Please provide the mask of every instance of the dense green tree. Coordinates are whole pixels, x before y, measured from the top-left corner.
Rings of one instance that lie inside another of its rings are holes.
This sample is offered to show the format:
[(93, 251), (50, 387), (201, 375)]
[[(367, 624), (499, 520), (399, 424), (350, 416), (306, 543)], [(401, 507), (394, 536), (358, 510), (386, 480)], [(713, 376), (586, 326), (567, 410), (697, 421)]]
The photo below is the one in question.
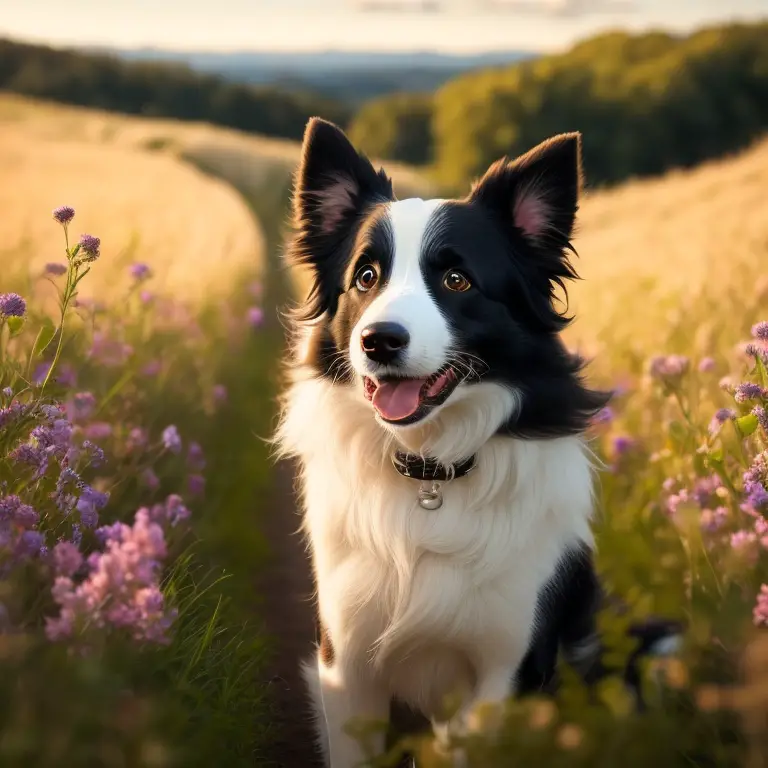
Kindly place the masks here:
[(432, 138), (431, 133), (432, 109), (432, 101), (429, 95), (400, 93), (389, 96), (385, 96), (368, 101), (355, 116), (349, 127), (350, 138), (359, 148), (370, 156), (397, 160), (416, 165), (422, 165), (431, 161)]
[(743, 147), (768, 129), (768, 23), (715, 27), (681, 38), (657, 32), (638, 35), (617, 32), (598, 36), (575, 46), (569, 52), (499, 69), (467, 74), (448, 83), (435, 94), (432, 127), (436, 175), (450, 188), (460, 188), (500, 156), (515, 156), (553, 133), (575, 130), (583, 132), (585, 165), (591, 183), (614, 182), (635, 175), (655, 174), (676, 166), (688, 166)]
[(309, 116), (319, 114), (344, 125), (350, 116), (347, 108), (333, 101), (308, 93), (290, 92), (277, 88), (251, 86), (228, 82), (222, 78), (198, 73), (178, 64), (123, 61), (114, 57), (0, 40), (0, 89), (73, 104), (108, 109), (126, 113), (205, 121), (271, 136), (300, 139)]

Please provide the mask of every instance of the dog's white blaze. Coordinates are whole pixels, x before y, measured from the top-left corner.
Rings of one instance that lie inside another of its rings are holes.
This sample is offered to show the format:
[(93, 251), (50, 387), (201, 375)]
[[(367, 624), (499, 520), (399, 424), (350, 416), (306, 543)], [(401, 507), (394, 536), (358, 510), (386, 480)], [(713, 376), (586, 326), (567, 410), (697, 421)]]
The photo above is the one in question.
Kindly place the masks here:
[(321, 619), (329, 631), (337, 654), (331, 671), (317, 661), (312, 685), (323, 728), (321, 739), (333, 768), (350, 768), (363, 758), (357, 742), (344, 734), (344, 721), (351, 716), (379, 718), (393, 695), (437, 717), (445, 697), (459, 691), (470, 706), (477, 697), (503, 700), (532, 637), (538, 592), (550, 578), (563, 551), (581, 541), (591, 543), (592, 477), (589, 455), (580, 437), (525, 441), (492, 435), (517, 404), (517, 394), (496, 384), (485, 383), (460, 388), (421, 432), (424, 450), (444, 461), (476, 452), (478, 464), (473, 472), (444, 486), (444, 504), (438, 511), (421, 510), (416, 501), (418, 482), (399, 476), (389, 463), (394, 435), (377, 423), (357, 386), (334, 384), (325, 379), (309, 378), (296, 382), (288, 391), (278, 438), (282, 454), (300, 457), (305, 531), (311, 541)]
[(436, 223), (435, 214), (443, 200), (425, 200), (415, 198), (391, 203), (387, 214), (394, 238), (394, 250), (392, 268), (386, 287), (364, 312), (350, 336), (350, 358), (355, 369), (362, 376), (383, 371), (369, 361), (361, 350), (360, 335), (365, 327), (376, 322), (397, 322), (404, 326), (411, 336), (404, 365), (399, 367), (399, 374), (417, 377), (428, 377), (443, 365), (452, 340), (448, 324), (427, 288), (422, 274), (420, 260), (423, 247)]

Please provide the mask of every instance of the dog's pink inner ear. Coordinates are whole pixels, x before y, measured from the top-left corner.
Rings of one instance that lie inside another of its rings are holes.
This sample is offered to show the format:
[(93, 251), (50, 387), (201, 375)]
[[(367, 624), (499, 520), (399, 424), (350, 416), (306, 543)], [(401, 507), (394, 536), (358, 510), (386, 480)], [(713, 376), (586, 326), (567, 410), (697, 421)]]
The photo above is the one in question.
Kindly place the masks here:
[(317, 192), (317, 204), (321, 222), (321, 229), (324, 234), (332, 234), (338, 227), (346, 216), (355, 206), (355, 200), (358, 193), (358, 186), (351, 178), (343, 176), (335, 176), (327, 186)]
[(522, 230), (525, 235), (532, 238), (537, 238), (543, 234), (548, 225), (549, 217), (551, 212), (547, 203), (534, 187), (528, 187), (519, 191), (515, 198), (513, 206), (513, 219), (515, 226)]

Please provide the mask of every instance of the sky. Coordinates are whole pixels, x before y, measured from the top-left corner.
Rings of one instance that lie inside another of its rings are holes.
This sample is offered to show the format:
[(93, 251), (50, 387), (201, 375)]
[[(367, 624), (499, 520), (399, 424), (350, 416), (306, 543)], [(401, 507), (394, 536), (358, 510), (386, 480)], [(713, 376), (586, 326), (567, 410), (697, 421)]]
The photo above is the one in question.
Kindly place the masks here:
[(0, 36), (59, 45), (101, 45), (120, 48), (155, 47), (178, 50), (229, 51), (233, 50), (306, 51), (329, 49), (375, 51), (429, 50), (459, 53), (472, 53), (494, 50), (559, 50), (584, 37), (609, 28), (642, 29), (658, 27), (681, 31), (724, 20), (768, 18), (768, 0), (214, 0), (45, 0), (0, 0)]

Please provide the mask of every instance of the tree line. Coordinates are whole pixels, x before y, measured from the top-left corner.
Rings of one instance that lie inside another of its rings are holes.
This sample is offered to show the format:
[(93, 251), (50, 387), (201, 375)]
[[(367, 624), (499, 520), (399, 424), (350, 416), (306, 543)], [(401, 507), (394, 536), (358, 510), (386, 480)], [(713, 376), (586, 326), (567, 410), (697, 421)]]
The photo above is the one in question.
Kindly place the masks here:
[(129, 114), (203, 121), (269, 136), (300, 139), (308, 118), (319, 114), (344, 125), (351, 113), (343, 104), (312, 93), (289, 92), (277, 87), (248, 85), (230, 82), (221, 77), (198, 73), (186, 66), (167, 63), (123, 61), (115, 56), (57, 49), (0, 39), (0, 88), (16, 93), (78, 105), (105, 109)]
[(566, 53), (470, 72), (456, 77), (432, 93), (398, 93), (369, 100), (353, 115), (351, 106), (316, 93), (237, 83), (171, 63), (124, 61), (115, 56), (49, 48), (0, 39), (0, 89), (58, 101), (140, 115), (202, 121), (276, 137), (300, 139), (309, 116), (320, 115), (347, 128), (356, 144), (371, 156), (425, 166), (447, 190), (459, 190), (501, 156), (515, 156), (554, 133), (576, 130), (583, 132), (585, 166), (590, 184), (612, 183), (628, 177), (660, 173), (672, 167), (686, 167), (743, 147), (768, 129), (768, 22), (714, 26), (683, 37), (659, 32), (634, 35), (622, 32), (602, 34), (578, 44)]
[(685, 167), (742, 148), (768, 129), (768, 23), (714, 26), (683, 37), (657, 32), (634, 35), (622, 32), (603, 34), (584, 41), (565, 53), (503, 67), (473, 72), (457, 77), (432, 94), (387, 96), (367, 103), (351, 121), (350, 134), (369, 155), (431, 166), (436, 177), (449, 189), (460, 189), (502, 155), (516, 156), (552, 134), (576, 130), (583, 132), (585, 169), (590, 183), (612, 183), (629, 177), (660, 173), (672, 167)]

